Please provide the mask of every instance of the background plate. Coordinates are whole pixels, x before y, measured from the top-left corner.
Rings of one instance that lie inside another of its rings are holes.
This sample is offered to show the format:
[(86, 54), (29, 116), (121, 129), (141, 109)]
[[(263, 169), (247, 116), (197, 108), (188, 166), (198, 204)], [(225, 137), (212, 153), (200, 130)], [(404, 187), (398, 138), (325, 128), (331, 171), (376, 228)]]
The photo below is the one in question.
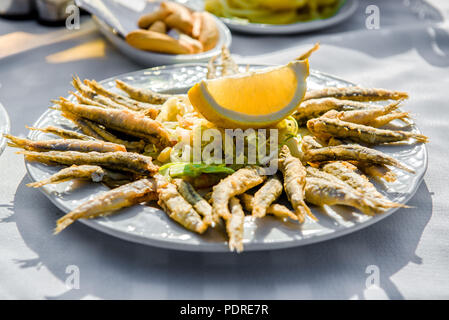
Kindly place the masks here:
[(1, 103), (0, 104), (0, 155), (1, 155), (5, 148), (6, 144), (6, 140), (3, 136), (3, 134), (8, 133), (9, 133), (10, 127), (10, 122), (9, 117), (6, 111)]
[[(232, 31), (236, 31), (244, 33), (259, 34), (284, 34), (303, 33), (326, 28), (340, 23), (347, 19), (354, 14), (358, 6), (358, 0), (346, 0), (346, 1), (334, 16), (326, 19), (316, 20), (305, 22), (301, 22), (284, 25), (261, 24), (255, 23), (248, 23), (226, 18), (220, 18)], [(178, 1), (196, 10), (203, 10), (204, 5), (202, 0), (180, 0)]]
[[(360, 214), (346, 207), (326, 207), (325, 210), (312, 206), (312, 211), (319, 218), (319, 222), (308, 221), (302, 226), (292, 222), (285, 223), (272, 217), (254, 220), (249, 216), (245, 218), (245, 228), (244, 241), (245, 251), (276, 249), (303, 245), (322, 241), (338, 237), (366, 227), (383, 219), (393, 213), (395, 209), (374, 217)], [(167, 217), (163, 211), (155, 207), (139, 205), (121, 211), (119, 214), (97, 219), (79, 221), (100, 231), (129, 241), (166, 248), (193, 251), (228, 251), (224, 233), (217, 230), (209, 230), (203, 235), (198, 235), (188, 231)], [(138, 87), (148, 87), (161, 91), (182, 92), (205, 77), (207, 70), (205, 64), (186, 64), (184, 65), (152, 68), (118, 76), (101, 82), (106, 88), (115, 89), (114, 79), (120, 79)], [(417, 174), (410, 174), (396, 169), (397, 180), (382, 187), (378, 186), (379, 191), (393, 201), (405, 203), (413, 196), (422, 180), (427, 167), (427, 153), (425, 144), (394, 146), (378, 148), (415, 170)], [(84, 182), (67, 182), (61, 184), (45, 186), (39, 189), (59, 208), (66, 214), (83, 202), (108, 189), (100, 184)], [(315, 89), (327, 86), (349, 86), (353, 84), (335, 77), (311, 70), (308, 80), (308, 89)], [(58, 171), (59, 168), (26, 161), (26, 167), (32, 181), (41, 180)], [(58, 111), (50, 110), (42, 115), (33, 126), (40, 127), (50, 125), (73, 127), (71, 123), (60, 116)], [(48, 139), (52, 136), (35, 130), (28, 135), (32, 139)], [(251, 65), (254, 69), (264, 67), (260, 65)], [(418, 132), (420, 131), (413, 125), (411, 130)]]

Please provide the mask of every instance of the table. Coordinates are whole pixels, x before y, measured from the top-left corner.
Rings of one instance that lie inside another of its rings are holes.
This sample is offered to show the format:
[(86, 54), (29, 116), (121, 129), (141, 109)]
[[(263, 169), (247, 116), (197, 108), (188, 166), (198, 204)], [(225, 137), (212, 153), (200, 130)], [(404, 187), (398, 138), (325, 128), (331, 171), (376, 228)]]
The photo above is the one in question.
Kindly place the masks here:
[[(449, 190), (447, 186), (449, 105), (447, 94), (449, 87), (449, 6), (441, 1), (408, 0), (404, 1), (376, 1), (380, 11), (380, 30), (370, 30), (365, 27), (366, 7), (374, 1), (361, 1), (357, 12), (351, 19), (334, 28), (310, 34), (278, 37), (234, 34), (231, 51), (242, 61), (280, 63), (287, 62), (319, 39), (323, 47), (310, 59), (311, 67), (368, 86), (392, 88), (412, 93), (406, 107), (416, 116), (418, 125), (432, 139), (428, 145), (429, 167), (423, 183), (409, 203), (413, 208), (399, 211), (371, 227), (340, 238), (317, 244), (285, 250), (227, 254), (195, 253), (165, 250), (127, 242), (102, 234), (79, 223), (57, 236), (52, 236), (55, 220), (61, 214), (42, 193), (25, 187), (28, 182), (22, 157), (8, 147), (0, 157), (0, 299), (324, 299), (449, 299)], [(88, 17), (83, 17), (81, 30), (68, 32), (61, 28), (44, 27), (32, 21), (0, 20), (0, 100), (10, 115), (13, 135), (27, 135), (25, 126), (33, 123), (48, 107), (50, 99), (67, 94), (72, 73), (84, 78), (101, 79), (142, 68), (130, 61), (105, 42)], [(73, 288), (72, 274), (79, 270), (79, 288)]]

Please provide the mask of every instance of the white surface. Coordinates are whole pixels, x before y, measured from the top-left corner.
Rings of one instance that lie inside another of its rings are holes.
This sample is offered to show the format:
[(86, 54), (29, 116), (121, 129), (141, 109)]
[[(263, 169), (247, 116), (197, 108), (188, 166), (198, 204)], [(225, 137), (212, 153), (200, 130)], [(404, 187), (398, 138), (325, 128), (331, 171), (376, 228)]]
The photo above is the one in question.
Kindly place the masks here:
[[(244, 251), (279, 249), (304, 245), (336, 238), (356, 231), (378, 222), (392, 214), (397, 209), (391, 209), (382, 215), (372, 216), (363, 215), (356, 210), (335, 206), (322, 209), (311, 206), (312, 211), (319, 221), (308, 220), (302, 225), (292, 222), (286, 223), (270, 217), (256, 220), (249, 216), (245, 218)], [(155, 207), (141, 205), (126, 209), (116, 215), (95, 219), (81, 219), (80, 222), (100, 231), (133, 242), (166, 248), (190, 251), (218, 252), (229, 251), (223, 229), (209, 229), (203, 236), (187, 231), (172, 220), (161, 210)], [(179, 88), (188, 88), (206, 77), (207, 69), (204, 64), (185, 64), (143, 70), (122, 75), (102, 81), (102, 85), (108, 89), (120, 92), (115, 87), (115, 79), (119, 79), (138, 87), (152, 88), (158, 91), (170, 90), (179, 93)], [(400, 170), (393, 169), (397, 176), (397, 181), (379, 186), (379, 190), (384, 193), (390, 200), (399, 203), (405, 203), (413, 196), (420, 184), (427, 168), (427, 152), (424, 143), (398, 146), (390, 146), (379, 149), (417, 172), (413, 174)], [(39, 188), (56, 206), (66, 213), (71, 212), (81, 204), (107, 189), (102, 184), (68, 182)], [(330, 86), (349, 86), (353, 84), (340, 79), (317, 72), (312, 70), (307, 80), (307, 89), (312, 90)], [(76, 128), (55, 110), (47, 110), (32, 127), (44, 128), (50, 125)], [(27, 162), (26, 165), (32, 181), (39, 181), (47, 178), (59, 171), (59, 167), (43, 165), (35, 162)], [(54, 139), (54, 136), (33, 130), (28, 137), (33, 140)], [(416, 127), (404, 129), (419, 132)], [(250, 65), (255, 69), (262, 66)], [(246, 66), (241, 66), (243, 72)], [(68, 99), (75, 98), (71, 95)]]
[[(52, 236), (55, 220), (62, 214), (44, 195), (25, 186), (29, 181), (22, 158), (8, 147), (0, 157), (0, 294), (1, 298), (65, 299), (113, 298), (202, 299), (371, 299), (449, 299), (449, 192), (447, 179), (449, 151), (447, 131), (449, 124), (449, 103), (446, 95), (449, 84), (449, 26), (444, 22), (449, 13), (447, 1), (432, 1), (440, 10), (428, 6), (422, 1), (376, 1), (381, 13), (380, 30), (365, 30), (365, 8), (374, 2), (361, 0), (358, 11), (347, 21), (331, 29), (308, 35), (282, 37), (234, 35), (232, 51), (253, 63), (282, 63), (297, 55), (316, 41), (321, 41), (322, 48), (311, 57), (311, 67), (366, 86), (393, 88), (410, 92), (411, 96), (405, 107), (415, 115), (419, 128), (432, 139), (428, 145), (429, 167), (422, 184), (409, 203), (413, 208), (399, 211), (380, 222), (363, 230), (331, 241), (290, 249), (242, 254), (181, 252), (138, 245), (104, 235), (81, 224), (76, 224), (58, 236)], [(43, 46), (0, 60), (0, 99), (10, 116), (13, 134), (25, 136), (29, 133), (23, 125), (32, 123), (49, 107), (49, 100), (70, 90), (70, 75), (76, 73), (82, 78), (102, 79), (141, 68), (107, 45), (104, 57), (55, 64), (46, 62), (46, 56), (89, 42), (103, 39), (100, 33), (92, 32), (59, 43)], [(0, 34), (21, 31), (35, 34), (55, 31), (32, 22), (15, 22), (0, 20)], [(65, 269), (70, 265), (77, 265), (80, 271), (80, 289), (66, 288), (65, 282), (69, 275)], [(379, 286), (367, 289), (367, 266), (379, 267)]]
[[(331, 27), (340, 23), (348, 19), (356, 11), (358, 4), (358, 0), (347, 0), (338, 11), (333, 16), (326, 19), (282, 25), (263, 24), (257, 23), (251, 23), (225, 18), (220, 18), (232, 31), (234, 31), (252, 34), (293, 34), (304, 33)], [(197, 7), (201, 0), (186, 0), (187, 5), (191, 4), (193, 7)]]

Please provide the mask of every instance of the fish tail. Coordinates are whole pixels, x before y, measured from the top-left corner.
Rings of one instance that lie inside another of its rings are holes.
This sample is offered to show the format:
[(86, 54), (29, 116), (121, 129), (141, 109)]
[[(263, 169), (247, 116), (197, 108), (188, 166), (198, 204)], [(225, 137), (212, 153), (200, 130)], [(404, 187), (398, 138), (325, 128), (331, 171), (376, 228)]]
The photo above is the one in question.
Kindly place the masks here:
[(361, 200), (356, 207), (362, 212), (367, 215), (372, 216), (376, 214), (385, 210), (383, 208), (381, 209), (373, 204), (371, 201), (363, 200)]
[(81, 92), (81, 88), (82, 82), (78, 76), (77, 75), (73, 75), (75, 76), (72, 76), (72, 81), (71, 83), (73, 87), (77, 90)]
[(394, 114), (396, 119), (402, 119), (406, 118), (410, 119), (411, 117), (411, 113), (409, 112), (398, 112)]
[(57, 222), (56, 227), (54, 230), (54, 235), (58, 234), (59, 233), (73, 223), (76, 221), (72, 219), (72, 217), (71, 213), (70, 213), (60, 218)]
[(416, 173), (415, 171), (407, 166), (403, 165), (403, 164), (396, 160), (392, 160), (394, 161), (390, 161), (390, 165), (394, 166), (407, 172), (414, 174)]
[(232, 239), (229, 239), (228, 244), (229, 248), (231, 252), (236, 251), (238, 253), (242, 252), (243, 250), (243, 243), (239, 241), (236, 241)]
[(313, 220), (315, 221), (319, 221), (318, 220), (313, 214), (310, 209), (304, 201), (303, 200), (299, 206), (298, 206), (297, 210), (295, 210), (298, 220), (299, 223), (303, 223), (305, 221), (305, 217), (308, 216)]
[(21, 138), (13, 136), (9, 134), (3, 134), (4, 137), (10, 140), (7, 144), (8, 146), (18, 148), (25, 148), (28, 140), (26, 139)]
[(425, 143), (429, 142), (429, 138), (426, 136), (425, 135), (412, 133), (411, 136), (413, 138), (419, 142)]
[(394, 202), (387, 202), (383, 204), (383, 207), (387, 209), (392, 208), (410, 208), (412, 207), (407, 205)]
[(318, 221), (318, 217), (317, 219), (316, 217), (311, 211), (309, 207), (304, 203), (303, 205), (307, 214), (313, 221), (317, 222)]
[(37, 181), (39, 182), (35, 182), (26, 184), (27, 187), (38, 188), (46, 184), (42, 181)]
[(384, 199), (372, 199), (376, 206), (383, 209), (398, 208), (409, 208), (411, 207), (404, 204), (398, 203)]
[(400, 103), (404, 101), (404, 99), (399, 99), (401, 100), (395, 101), (389, 104), (384, 108), (385, 114), (390, 113), (392, 111), (397, 110), (395, 109), (399, 108)]
[(25, 124), (25, 128), (29, 130), (35, 130), (42, 131), (42, 129), (41, 128), (33, 127), (26, 125)]

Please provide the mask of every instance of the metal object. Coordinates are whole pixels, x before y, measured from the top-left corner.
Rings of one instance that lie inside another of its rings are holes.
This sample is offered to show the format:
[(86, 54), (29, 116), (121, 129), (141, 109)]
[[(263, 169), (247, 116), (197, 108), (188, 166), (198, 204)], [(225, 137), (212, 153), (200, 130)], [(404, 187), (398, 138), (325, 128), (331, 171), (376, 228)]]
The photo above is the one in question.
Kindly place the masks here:
[(70, 13), (66, 11), (67, 7), (74, 4), (74, 0), (35, 0), (36, 7), (38, 14), (40, 20), (52, 22), (62, 21), (68, 17)]
[(28, 15), (32, 13), (34, 9), (34, 0), (0, 0), (0, 15), (9, 16), (23, 16)]

